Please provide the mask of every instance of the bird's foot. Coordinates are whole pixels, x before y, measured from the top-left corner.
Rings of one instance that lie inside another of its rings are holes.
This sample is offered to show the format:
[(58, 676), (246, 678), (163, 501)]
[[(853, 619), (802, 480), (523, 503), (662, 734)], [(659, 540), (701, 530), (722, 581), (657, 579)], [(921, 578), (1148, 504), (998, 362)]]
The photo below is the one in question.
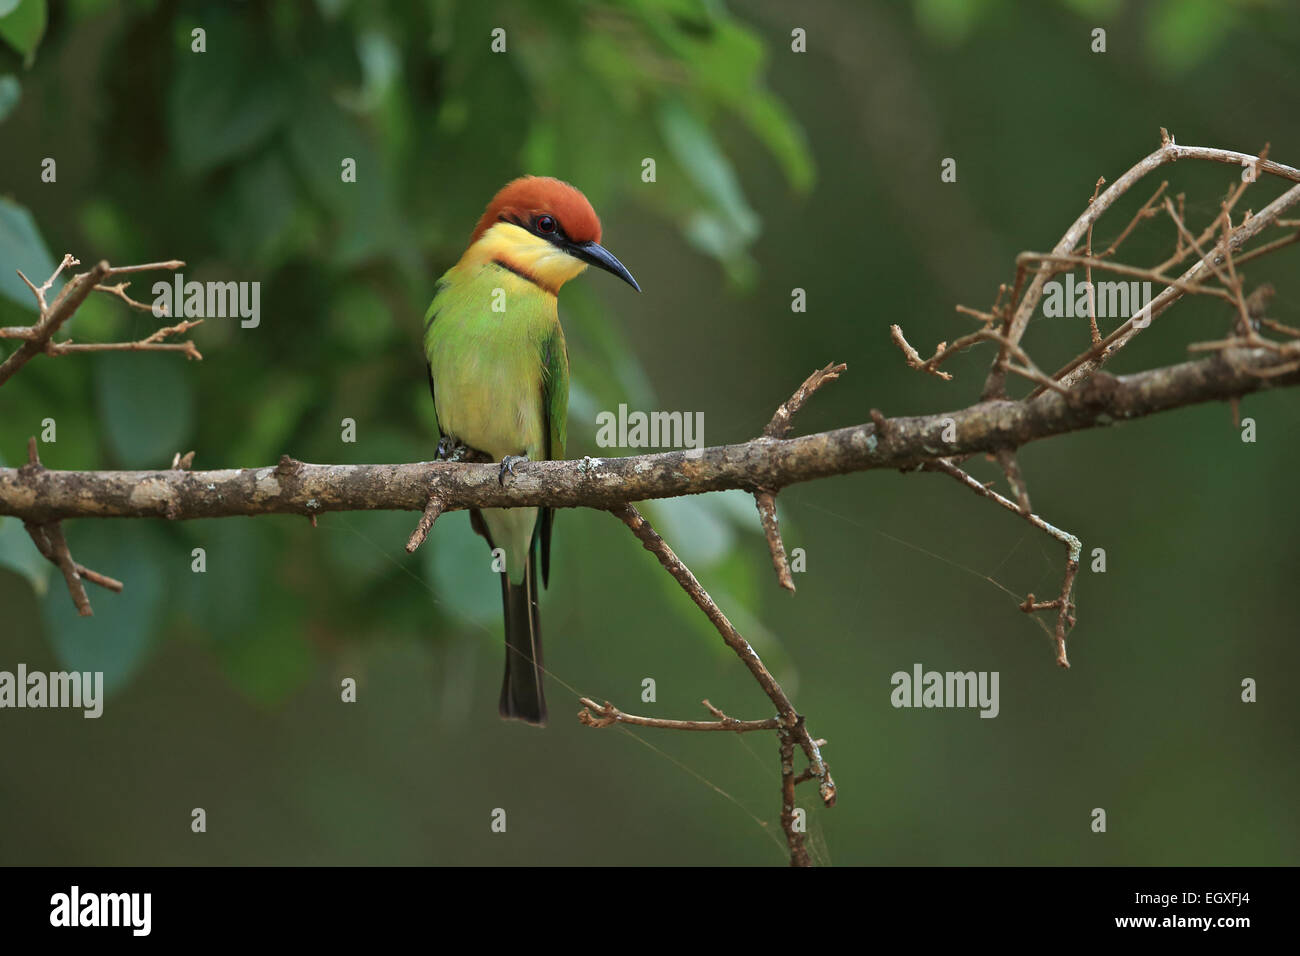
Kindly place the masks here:
[(463, 460), (470, 450), (467, 445), (450, 436), (443, 436), (438, 443), (436, 451), (436, 459), (441, 461), (458, 462)]
[(515, 456), (506, 455), (501, 461), (499, 475), (499, 483), (503, 486), (505, 482), (505, 477), (508, 472), (513, 478), (516, 474), (514, 469), (515, 465), (526, 462), (530, 460), (527, 455)]

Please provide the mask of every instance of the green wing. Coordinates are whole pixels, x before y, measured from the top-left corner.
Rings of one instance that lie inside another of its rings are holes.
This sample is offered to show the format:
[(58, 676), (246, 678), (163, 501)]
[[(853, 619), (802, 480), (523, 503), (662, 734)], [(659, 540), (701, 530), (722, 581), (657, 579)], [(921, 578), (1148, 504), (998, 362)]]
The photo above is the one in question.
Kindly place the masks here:
[(542, 393), (543, 405), (548, 430), (546, 456), (548, 460), (562, 460), (565, 456), (569, 391), (569, 366), (567, 350), (562, 330), (557, 323), (549, 338), (543, 343), (541, 351), (542, 365)]
[[(542, 386), (542, 398), (547, 428), (546, 459), (551, 460), (564, 460), (567, 436), (567, 421), (569, 390), (569, 361), (562, 329), (557, 321), (551, 335), (542, 343), (541, 356), (543, 365)], [(542, 578), (544, 586), (548, 586), (550, 547), (554, 513), (554, 508), (543, 508), (539, 524), (541, 551)]]
[(436, 389), (429, 352), (429, 340), (431, 330), (445, 299), (444, 292), (448, 284), (446, 274), (436, 282), (434, 289), (434, 295), (424, 321), (424, 346), (430, 393), (434, 403), (435, 415), (435, 421), (438, 433), (434, 440), (441, 442), (443, 428), (437, 420), (437, 408)]

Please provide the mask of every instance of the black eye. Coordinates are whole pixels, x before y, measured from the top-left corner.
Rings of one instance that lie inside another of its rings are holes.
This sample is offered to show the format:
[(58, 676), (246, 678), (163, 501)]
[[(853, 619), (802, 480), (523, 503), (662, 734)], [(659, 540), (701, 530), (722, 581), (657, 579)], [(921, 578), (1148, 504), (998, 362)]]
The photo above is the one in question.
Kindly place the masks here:
[(536, 222), (536, 227), (538, 231), (544, 234), (554, 233), (557, 227), (556, 221), (551, 216), (540, 216)]

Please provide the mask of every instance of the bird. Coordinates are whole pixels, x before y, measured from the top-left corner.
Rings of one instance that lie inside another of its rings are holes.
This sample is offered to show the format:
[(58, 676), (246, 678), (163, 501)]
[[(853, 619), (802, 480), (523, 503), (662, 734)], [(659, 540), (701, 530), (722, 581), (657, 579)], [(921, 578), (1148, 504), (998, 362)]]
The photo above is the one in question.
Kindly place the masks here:
[[(445, 460), (486, 459), (500, 463), (499, 480), (503, 484), (521, 462), (564, 459), (566, 445), (570, 363), (558, 311), (558, 295), (564, 284), (592, 265), (618, 277), (640, 292), (640, 285), (616, 257), (601, 245), (601, 223), (583, 192), (566, 182), (545, 176), (526, 176), (510, 181), (494, 195), (476, 225), (461, 258), (437, 280), (425, 319), (423, 343), (439, 436), (437, 457)], [(504, 569), (500, 571), (506, 648), (505, 669), (498, 709), (501, 717), (537, 726), (546, 724), (537, 580), (548, 586), (554, 508), (471, 509), (472, 528), (487, 540), (495, 558), (504, 555)]]

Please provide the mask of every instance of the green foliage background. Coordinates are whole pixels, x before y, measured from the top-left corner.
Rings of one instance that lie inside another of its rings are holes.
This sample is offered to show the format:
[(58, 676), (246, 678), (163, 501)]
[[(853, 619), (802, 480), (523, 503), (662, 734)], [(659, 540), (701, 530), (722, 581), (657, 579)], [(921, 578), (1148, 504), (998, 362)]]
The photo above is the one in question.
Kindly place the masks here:
[[(893, 321), (923, 350), (970, 327), (952, 304), (986, 306), (1020, 249), (1050, 247), (1092, 193), (1154, 147), (1162, 124), (1183, 142), (1234, 147), (1300, 163), (1297, 18), (1288, 3), (924, 0), (912, 3), (524, 2), (109, 3), (0, 0), (0, 326), (31, 322), (33, 305), (14, 268), (40, 281), (63, 252), (120, 263), (182, 257), (187, 278), (262, 282), (260, 328), (214, 318), (194, 332), (204, 362), (143, 353), (35, 360), (0, 391), (0, 458), (16, 464), (46, 417), (59, 429), (41, 453), (49, 468), (160, 468), (193, 447), (198, 468), (266, 466), (280, 455), (339, 462), (428, 460), (433, 426), (418, 333), (434, 279), (457, 257), (483, 204), (504, 181), (525, 171), (574, 181), (603, 215), (606, 241), (647, 290), (640, 297), (598, 274), (569, 285), (561, 302), (573, 367), (571, 455), (595, 454), (595, 413), (618, 406), (704, 411), (708, 444), (751, 438), (810, 369), (841, 359), (850, 371), (803, 412), (801, 430), (962, 406), (976, 399), (989, 356), (978, 350), (953, 362), (950, 384), (910, 373), (887, 339)], [(701, 716), (704, 696), (736, 716), (761, 716), (767, 703), (688, 600), (614, 519), (576, 510), (560, 514), (552, 588), (543, 600), (553, 726), (543, 732), (496, 721), (501, 614), (486, 552), (461, 513), (444, 517), (416, 557), (401, 549), (415, 515), (386, 513), (192, 522), (75, 521), (66, 530), (79, 561), (127, 581), (122, 596), (92, 591), (96, 617), (81, 620), (16, 521), (0, 518), (0, 669), (103, 669), (111, 692), (101, 720), (70, 712), (0, 711), (0, 863), (781, 863), (775, 743), (769, 739), (589, 731), (570, 717), (580, 693), (660, 716)], [(842, 800), (828, 812), (802, 794), (823, 863), (1296, 863), (1295, 585), (1300, 408), (1287, 392), (1250, 398), (1260, 440), (1244, 445), (1226, 407), (1207, 406), (1027, 448), (1022, 458), (1038, 511), (1108, 553), (1108, 572), (1081, 576), (1070, 672), (1056, 670), (1043, 631), (1014, 608), (1025, 592), (1054, 593), (1062, 555), (1013, 518), (934, 476), (860, 475), (791, 488), (780, 499), (786, 542), (809, 556), (793, 599), (776, 588), (751, 501), (740, 493), (652, 504), (651, 518), (764, 656), (828, 746)], [(999, 670), (1002, 715), (891, 709), (889, 675), (920, 661), (928, 668)], [(1186, 302), (1114, 364), (1119, 372), (1182, 360), (1185, 345), (1226, 328), (1223, 308)], [(143, 337), (156, 322), (106, 297), (89, 300), (66, 330), (80, 342)], [(1210, 218), (1235, 172), (1183, 164), (1167, 173), (1198, 225)], [(1083, 326), (1040, 319), (1027, 344), (1052, 369), (1087, 341)], [(1280, 286), (1274, 317), (1300, 325), (1295, 256), (1286, 252), (1248, 272)], [(1130, 241), (1129, 259), (1152, 259), (1173, 241), (1163, 223)], [(1260, 680), (1260, 703), (1239, 703), (1242, 677)], [(1109, 242), (1146, 192), (1098, 231)], [(360, 702), (339, 704), (342, 677), (358, 678)], [(1109, 833), (1089, 832), (1091, 808), (1108, 809)], [(1092, 27), (1108, 29), (1108, 53), (1088, 52)], [(507, 835), (488, 832), (493, 807), (509, 812)], [(209, 833), (189, 832), (191, 808), (207, 809)], [(939, 183), (942, 158), (958, 159), (958, 183)], [(356, 158), (358, 182), (340, 182), (340, 158)], [(790, 313), (793, 287), (807, 289), (809, 312)], [(642, 678), (657, 680), (658, 702), (639, 703)], [(790, 51), (792, 28), (807, 30), (808, 53)], [(207, 550), (207, 573), (190, 572), (192, 548)], [(356, 419), (358, 442), (340, 442), (342, 418)], [(493, 28), (507, 30), (507, 53), (489, 51)], [(642, 158), (656, 158), (657, 183), (641, 182)], [(206, 53), (190, 52), (194, 28), (206, 30)], [(1278, 190), (1259, 183), (1255, 209)]]

